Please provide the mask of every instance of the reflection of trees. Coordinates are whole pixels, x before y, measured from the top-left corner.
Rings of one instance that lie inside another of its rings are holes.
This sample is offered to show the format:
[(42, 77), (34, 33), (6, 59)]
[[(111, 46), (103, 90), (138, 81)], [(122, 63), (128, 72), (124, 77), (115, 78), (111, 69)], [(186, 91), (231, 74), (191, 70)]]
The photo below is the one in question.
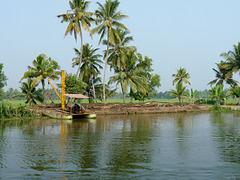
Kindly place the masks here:
[(5, 157), (6, 151), (7, 140), (4, 136), (2, 127), (0, 127), (0, 168), (6, 167), (5, 166), (5, 159), (6, 161)]
[(108, 126), (108, 130), (107, 135), (108, 141), (107, 146), (105, 149), (104, 156), (106, 156), (105, 163), (110, 170), (115, 172), (124, 171), (124, 169), (142, 169), (147, 167), (141, 167), (140, 163), (151, 163), (151, 159), (152, 155), (151, 151), (154, 151), (149, 147), (151, 143), (153, 134), (152, 123), (154, 119), (151, 118), (151, 116), (137, 116), (132, 115), (130, 116), (124, 116), (118, 117), (119, 121), (115, 120), (109, 121), (112, 125)]
[[(23, 167), (33, 169), (38, 171), (51, 170), (55, 169), (57, 163), (58, 165), (59, 161), (59, 160), (61, 156), (61, 151), (57, 151), (59, 144), (57, 140), (60, 139), (59, 142), (61, 139), (61, 131), (59, 123), (52, 126), (53, 125), (46, 124), (47, 120), (38, 120), (33, 123), (28, 125), (27, 128), (22, 131), (22, 136), (23, 140), (21, 141), (19, 154), (23, 162), (21, 164)], [(50, 133), (55, 127), (59, 127), (59, 132), (57, 136)]]
[(222, 154), (222, 159), (227, 162), (232, 162), (239, 163), (240, 161), (240, 137), (239, 114), (225, 113), (212, 113), (210, 117), (210, 120), (212, 125), (215, 129), (214, 128), (214, 133), (215, 141), (219, 143), (217, 143), (218, 147), (217, 147), (220, 152), (221, 156)]
[(82, 170), (90, 168), (96, 168), (97, 159), (98, 159), (96, 152), (97, 150), (96, 148), (101, 138), (97, 132), (95, 134), (95, 124), (88, 122), (84, 122), (80, 121), (82, 122), (76, 122), (72, 123), (71, 130), (71, 139), (68, 143), (68, 150), (69, 148), (68, 154), (70, 157), (71, 162), (79, 168), (83, 169)]

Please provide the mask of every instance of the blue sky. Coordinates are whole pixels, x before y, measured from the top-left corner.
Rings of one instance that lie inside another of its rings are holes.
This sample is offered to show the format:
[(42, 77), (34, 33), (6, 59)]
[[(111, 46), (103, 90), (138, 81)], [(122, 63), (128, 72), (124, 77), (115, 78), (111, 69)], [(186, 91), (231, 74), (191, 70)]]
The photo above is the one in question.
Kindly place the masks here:
[[(131, 44), (137, 47), (138, 52), (153, 59), (153, 71), (161, 76), (161, 86), (158, 91), (165, 91), (174, 88), (172, 85), (172, 74), (176, 72), (180, 67), (185, 67), (190, 75), (191, 88), (201, 90), (210, 88), (207, 84), (216, 77), (212, 69), (217, 67), (215, 64), (221, 61), (220, 53), (232, 50), (233, 44), (237, 44), (240, 39), (240, 24), (238, 20), (240, 16), (239, 8), (240, 4), (240, 0), (203, 0), (199, 1), (187, 0), (120, 0), (120, 5), (119, 9), (124, 14), (129, 15), (129, 19), (122, 21), (130, 30), (134, 40)], [(63, 38), (68, 23), (60, 23), (60, 19), (55, 16), (66, 12), (69, 9), (68, 0), (43, 0), (39, 1), (33, 0), (13, 0), (11, 1), (0, 1), (0, 15), (1, 19), (0, 38), (0, 63), (4, 63), (4, 72), (8, 78), (6, 90), (11, 87), (18, 88), (20, 85), (19, 81), (23, 75), (27, 68), (38, 55), (42, 53), (58, 61), (60, 66), (68, 72), (76, 73), (76, 70), (71, 67), (72, 59), (74, 56), (73, 48), (80, 48), (80, 41), (76, 42), (73, 37), (69, 35)], [(85, 31), (84, 33), (84, 43), (88, 42), (97, 48), (99, 37), (94, 34), (93, 41)], [(96, 1), (92, 1), (88, 11), (93, 11), (97, 8)], [(239, 74), (234, 77), (239, 81)], [(102, 46), (100, 53), (106, 48)], [(113, 75), (108, 70), (108, 76)], [(103, 4), (103, 0), (98, 1)]]

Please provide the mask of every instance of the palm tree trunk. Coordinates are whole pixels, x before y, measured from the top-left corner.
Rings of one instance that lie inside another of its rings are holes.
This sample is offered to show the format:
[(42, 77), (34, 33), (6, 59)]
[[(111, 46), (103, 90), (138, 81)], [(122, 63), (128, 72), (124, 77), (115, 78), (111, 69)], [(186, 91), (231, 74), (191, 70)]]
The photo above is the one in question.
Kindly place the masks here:
[(97, 102), (96, 95), (95, 88), (93, 80), (93, 78), (91, 78), (93, 88), (93, 92), (95, 101), (96, 104)]
[(77, 79), (80, 69), (82, 61), (83, 47), (83, 38), (81, 28), (80, 26), (80, 32), (81, 44), (80, 57), (79, 64), (76, 75), (76, 79)]
[(44, 80), (41, 80), (42, 84), (43, 96), (43, 102), (41, 103), (45, 104), (45, 84)]
[(240, 105), (240, 95), (239, 98), (238, 105)]
[(106, 100), (105, 87), (106, 77), (107, 63), (108, 59), (109, 47), (109, 27), (108, 29), (108, 33), (107, 42), (108, 40), (107, 45), (107, 50), (106, 54), (105, 67), (104, 72), (103, 87), (103, 92), (104, 104), (106, 104)]
[(126, 96), (123, 88), (123, 84), (121, 82), (121, 87), (123, 95), (123, 103), (126, 103)]

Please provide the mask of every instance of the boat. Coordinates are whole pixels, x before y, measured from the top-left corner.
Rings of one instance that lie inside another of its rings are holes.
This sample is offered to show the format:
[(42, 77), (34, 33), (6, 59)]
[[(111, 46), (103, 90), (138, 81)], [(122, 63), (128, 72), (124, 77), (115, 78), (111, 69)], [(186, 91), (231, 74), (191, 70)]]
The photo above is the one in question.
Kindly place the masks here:
[(80, 113), (75, 113), (67, 112), (56, 110), (48, 110), (43, 109), (42, 111), (42, 115), (55, 119), (67, 120), (80, 119), (94, 119), (96, 118), (96, 114)]
[[(90, 98), (86, 96), (81, 94), (65, 94), (65, 72), (66, 71), (62, 70), (61, 95), (62, 96), (60, 96), (50, 80), (49, 78), (48, 80), (49, 82), (58, 96), (61, 101), (61, 105), (52, 104), (46, 105), (41, 105), (29, 108), (28, 109), (37, 113), (40, 113), (45, 116), (55, 119), (67, 120), (80, 119), (94, 119), (96, 118), (96, 114), (87, 113), (87, 110), (81, 105), (73, 102), (72, 100), (75, 99), (85, 99)], [(68, 97), (70, 100), (66, 106), (65, 102), (65, 97)]]

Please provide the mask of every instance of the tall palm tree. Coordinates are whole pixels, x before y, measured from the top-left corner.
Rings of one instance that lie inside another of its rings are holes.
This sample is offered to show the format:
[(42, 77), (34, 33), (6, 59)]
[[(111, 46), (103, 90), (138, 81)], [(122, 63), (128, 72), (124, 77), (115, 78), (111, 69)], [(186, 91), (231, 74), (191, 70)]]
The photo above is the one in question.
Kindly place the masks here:
[(37, 104), (36, 100), (37, 101), (42, 102), (43, 100), (42, 93), (40, 89), (37, 90), (36, 88), (37, 84), (36, 84), (32, 86), (32, 80), (33, 79), (29, 78), (28, 77), (27, 82), (23, 82), (21, 87), (20, 87), (22, 94), (16, 95), (11, 98), (22, 97), (26, 98), (26, 102), (24, 103), (28, 103), (33, 104), (31, 103)]
[(80, 36), (81, 42), (81, 49), (79, 61), (79, 65), (77, 70), (76, 77), (77, 78), (81, 65), (82, 60), (83, 44), (83, 39), (82, 30), (81, 26), (90, 33), (90, 34), (92, 38), (92, 33), (90, 29), (91, 23), (91, 22), (95, 20), (91, 17), (94, 14), (91, 12), (87, 12), (86, 9), (87, 9), (89, 4), (90, 4), (90, 1), (78, 0), (70, 0), (69, 3), (71, 9), (66, 12), (68, 13), (59, 15), (56, 17), (62, 18), (62, 23), (65, 22), (69, 22), (68, 26), (65, 32), (65, 36), (70, 33), (72, 36), (72, 33), (74, 33), (74, 37), (76, 40), (77, 42), (77, 34), (81, 35)]
[(183, 86), (182, 83), (177, 83), (176, 86), (176, 90), (171, 89), (170, 92), (170, 99), (178, 98), (179, 100), (180, 103), (182, 101), (180, 100), (187, 99), (188, 99), (187, 95), (188, 91), (187, 92), (186, 87)]
[(33, 66), (28, 66), (28, 71), (24, 73), (24, 76), (20, 79), (22, 80), (28, 78), (34, 78), (32, 82), (32, 87), (33, 87), (40, 82), (42, 83), (43, 99), (43, 103), (45, 103), (45, 98), (46, 100), (45, 93), (45, 80), (46, 78), (50, 78), (54, 80), (58, 79), (58, 75), (60, 75), (60, 71), (57, 71), (61, 68), (60, 67), (56, 61), (51, 59), (52, 58), (47, 58), (45, 54), (40, 54), (33, 62)]
[(212, 81), (207, 84), (213, 85), (214, 84), (219, 85), (223, 84), (224, 80), (227, 84), (233, 85), (237, 85), (238, 82), (232, 78), (232, 72), (230, 71), (226, 68), (224, 68), (226, 63), (227, 62), (222, 61), (221, 62), (217, 64), (216, 62), (216, 64), (218, 68), (218, 70), (213, 68), (214, 72), (215, 70), (216, 75), (216, 79), (215, 79)]
[[(90, 86), (89, 82), (91, 81), (92, 84), (94, 97), (95, 101), (96, 101), (95, 89), (94, 84), (94, 79), (100, 74), (100, 70), (98, 69), (102, 69), (100, 57), (102, 57), (102, 55), (95, 53), (100, 49), (98, 48), (95, 49), (93, 48), (88, 43), (83, 46), (83, 62), (81, 67), (80, 76), (81, 79)], [(73, 58), (73, 62), (72, 66), (78, 65), (79, 61), (78, 61), (80, 54), (79, 50), (75, 48), (76, 49), (74, 49), (77, 56), (78, 57)]]
[[(125, 63), (126, 55), (129, 50), (133, 50), (137, 49), (133, 46), (127, 46), (128, 43), (133, 40), (133, 38), (132, 36), (128, 36), (129, 32), (128, 31), (117, 28), (116, 31), (120, 40), (119, 39), (115, 37), (115, 39), (109, 42), (109, 51), (108, 64), (110, 64), (110, 68), (116, 68), (121, 69), (122, 65), (125, 69), (126, 64)], [(107, 45), (108, 41), (104, 39), (103, 44)], [(105, 56), (106, 58), (106, 54), (105, 52)]]
[(181, 66), (179, 70), (177, 70), (177, 74), (172, 74), (172, 77), (176, 78), (173, 80), (173, 86), (176, 82), (178, 84), (183, 82), (190, 85), (192, 84), (187, 80), (190, 78), (189, 72), (188, 74), (185, 68), (181, 68)]
[(106, 76), (106, 72), (108, 61), (108, 57), (110, 40), (116, 39), (115, 38), (115, 37), (119, 39), (120, 42), (120, 40), (119, 36), (114, 28), (120, 27), (119, 28), (129, 31), (123, 24), (118, 21), (121, 20), (129, 16), (125, 15), (124, 15), (119, 11), (117, 11), (117, 9), (119, 5), (119, 1), (117, 0), (111, 1), (113, 0), (106, 0), (104, 5), (98, 2), (97, 3), (99, 7), (99, 8), (95, 13), (97, 18), (96, 20), (99, 25), (95, 28), (92, 31), (93, 34), (97, 32), (100, 36), (99, 45), (106, 34), (107, 38), (107, 48), (105, 62), (104, 74), (103, 83), (103, 93), (104, 103), (106, 104), (105, 88)]
[(135, 51), (129, 51), (126, 56), (126, 62), (125, 60), (126, 65), (125, 68), (117, 69), (114, 72), (118, 74), (111, 77), (110, 76), (109, 84), (114, 83), (112, 82), (116, 83), (116, 86), (121, 85), (121, 89), (123, 94), (123, 101), (125, 104), (126, 100), (126, 96), (128, 84), (130, 86), (130, 90), (133, 92), (137, 91), (136, 90), (144, 94), (146, 94), (149, 88), (147, 82), (147, 80), (144, 75), (145, 75), (145, 73), (142, 68), (136, 65), (137, 59), (135, 52), (137, 51), (133, 50)]
[[(233, 51), (230, 51), (226, 53), (226, 52), (221, 53), (220, 57), (221, 56), (224, 57), (226, 59), (226, 63), (224, 64), (223, 68), (228, 69), (226, 70), (234, 73), (235, 73), (239, 72), (240, 75), (240, 41), (239, 43), (238, 41), (238, 45), (233, 45)], [(239, 103), (240, 101), (240, 95), (239, 97)]]
[(228, 53), (222, 52), (220, 56), (224, 57), (226, 60), (226, 62), (224, 66), (223, 67), (223, 68), (227, 68), (226, 69), (235, 73), (239, 71), (240, 74), (240, 42), (238, 42), (238, 45), (233, 45), (234, 49), (233, 51), (229, 51)]

